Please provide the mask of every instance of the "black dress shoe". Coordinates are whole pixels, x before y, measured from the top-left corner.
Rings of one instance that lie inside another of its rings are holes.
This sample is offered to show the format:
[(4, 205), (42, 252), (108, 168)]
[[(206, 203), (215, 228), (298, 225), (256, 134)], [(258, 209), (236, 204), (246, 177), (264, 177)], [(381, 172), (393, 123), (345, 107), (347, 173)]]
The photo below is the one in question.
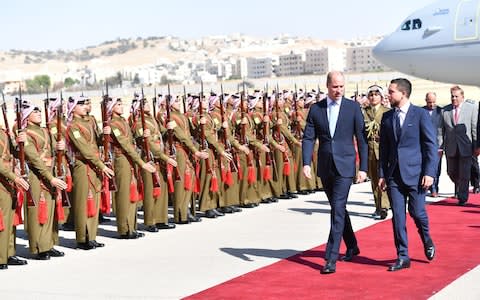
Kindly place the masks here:
[(111, 221), (110, 219), (104, 217), (103, 214), (99, 214), (99, 223), (101, 224)]
[(156, 228), (160, 230), (173, 229), (176, 227), (175, 224), (167, 223), (158, 223), (154, 226), (156, 226)]
[(231, 207), (228, 206), (222, 207), (217, 210), (219, 211), (225, 214), (225, 213), (229, 214), (233, 213), (233, 209)]
[(10, 256), (9, 258), (8, 256), (7, 263), (9, 265), (26, 265), (27, 263), (27, 261), (16, 256)]
[(175, 221), (176, 224), (185, 225), (183, 224), (188, 224), (191, 222), (188, 220), (184, 220), (186, 221), (178, 220), (180, 221)]
[(271, 203), (270, 198), (264, 198), (266, 199), (262, 199), (261, 202), (261, 203), (266, 204), (267, 204)]
[(150, 225), (146, 227), (145, 230), (149, 232), (158, 232), (158, 227), (157, 229), (156, 225)]
[(287, 194), (282, 194), (276, 198), (281, 199), (290, 199), (294, 197), (291, 197)]
[(361, 253), (358, 247), (354, 247), (356, 248), (350, 248), (346, 250), (345, 256), (344, 256), (340, 259), (343, 261), (350, 261), (354, 258), (353, 257)]
[(375, 220), (383, 220), (387, 218), (388, 214), (388, 213), (387, 209), (381, 209), (374, 217)]
[(120, 235), (120, 239), (137, 239), (140, 237), (135, 233), (137, 232), (130, 232), (132, 233), (128, 233)]
[(253, 203), (247, 203), (249, 204), (244, 204), (240, 206), (243, 208), (254, 208), (256, 205)]
[(302, 195), (306, 195), (310, 193), (309, 190), (301, 190), (297, 192), (297, 194)]
[(78, 249), (87, 250), (95, 249), (96, 248), (95, 245), (89, 242), (84, 242), (82, 243), (77, 243), (77, 247)]
[(480, 193), (480, 188), (478, 187), (474, 187), (472, 191), (475, 195), (476, 194)]
[(436, 250), (434, 245), (433, 244), (430, 246), (428, 246), (424, 248), (424, 252), (426, 257), (429, 261), (433, 260), (435, 255)]
[(279, 202), (278, 201), (278, 199), (274, 197), (271, 197), (270, 200), (270, 202), (275, 203)]
[(35, 259), (40, 260), (49, 260), (50, 258), (50, 256), (47, 250), (46, 252), (42, 252), (37, 254), (35, 257)]
[(409, 268), (410, 266), (410, 260), (398, 259), (397, 259), (396, 263), (388, 268), (388, 271), (397, 271), (403, 269)]
[(242, 210), (242, 209), (236, 206), (230, 206), (230, 207), (234, 213), (237, 212), (241, 212)]
[(65, 255), (64, 252), (60, 251), (56, 249), (53, 248), (46, 252), (51, 256), (49, 257), (63, 257)]
[(93, 240), (89, 242), (95, 247), (98, 248), (104, 247), (105, 245), (104, 243), (100, 243), (95, 240)]
[(328, 260), (326, 264), (323, 268), (322, 267), (321, 274), (328, 274), (335, 273), (336, 271), (336, 262), (332, 260)]
[(0, 270), (7, 269), (8, 269), (8, 264), (0, 264)]
[(205, 216), (207, 218), (216, 218), (217, 216), (217, 215), (211, 208), (210, 210), (206, 210), (205, 213), (204, 217)]
[(293, 193), (289, 192), (286, 194), (291, 198), (298, 198), (298, 196)]
[(213, 209), (213, 212), (218, 216), (224, 216), (225, 214), (217, 210), (218, 209)]
[(466, 206), (467, 202), (467, 200), (459, 200), (459, 201), (458, 205), (461, 206)]
[(69, 223), (65, 223), (61, 225), (61, 229), (64, 231), (75, 231), (74, 225)]

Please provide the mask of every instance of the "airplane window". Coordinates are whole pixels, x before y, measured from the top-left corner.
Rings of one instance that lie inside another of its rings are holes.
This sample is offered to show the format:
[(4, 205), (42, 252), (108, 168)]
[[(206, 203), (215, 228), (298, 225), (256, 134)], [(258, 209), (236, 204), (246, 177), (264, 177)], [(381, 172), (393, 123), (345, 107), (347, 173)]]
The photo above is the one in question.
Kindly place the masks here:
[(413, 30), (418, 29), (420, 29), (422, 26), (422, 21), (419, 19), (414, 19), (413, 22), (413, 28), (412, 28)]
[(402, 24), (401, 30), (405, 30), (406, 31), (411, 29), (411, 20), (406, 21), (403, 25)]

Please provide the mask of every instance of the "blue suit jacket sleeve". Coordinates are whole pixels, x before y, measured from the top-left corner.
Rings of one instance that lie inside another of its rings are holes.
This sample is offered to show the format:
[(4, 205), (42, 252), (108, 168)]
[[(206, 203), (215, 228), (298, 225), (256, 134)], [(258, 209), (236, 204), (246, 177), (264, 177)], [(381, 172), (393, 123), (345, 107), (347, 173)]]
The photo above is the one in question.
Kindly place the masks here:
[(359, 170), (362, 171), (367, 172), (368, 166), (368, 145), (366, 139), (364, 119), (360, 106), (356, 102), (355, 109), (355, 134), (357, 143), (357, 147), (360, 161)]
[(302, 146), (302, 155), (303, 165), (311, 165), (313, 153), (314, 146), (317, 138), (315, 128), (314, 119), (313, 121), (314, 112), (317, 108), (317, 105), (313, 105), (310, 110), (307, 117), (306, 124), (303, 135)]

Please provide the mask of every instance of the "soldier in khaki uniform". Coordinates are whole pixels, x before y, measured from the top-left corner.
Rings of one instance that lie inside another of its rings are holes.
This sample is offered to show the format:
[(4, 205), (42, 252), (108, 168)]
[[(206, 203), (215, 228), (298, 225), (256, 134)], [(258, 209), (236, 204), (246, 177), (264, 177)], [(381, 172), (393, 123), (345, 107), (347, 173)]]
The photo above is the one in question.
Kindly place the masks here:
[[(220, 192), (221, 179), (220, 166), (216, 158), (224, 159), (228, 161), (232, 160), (232, 155), (224, 150), (224, 146), (219, 142), (217, 133), (222, 125), (215, 122), (209, 113), (209, 101), (205, 98), (198, 100), (202, 102), (202, 109), (193, 120), (199, 143), (205, 143), (210, 157), (202, 161), (200, 172), (200, 183), (199, 206), (199, 210), (205, 212), (205, 217), (212, 218), (225, 215), (223, 213), (217, 210), (221, 201), (220, 198), (222, 195)], [(201, 135), (202, 125), (204, 130), (205, 140), (201, 142)], [(216, 97), (216, 95), (211, 95), (211, 97)]]
[[(99, 151), (95, 137), (95, 130), (87, 118), (87, 111), (85, 105), (86, 98), (82, 97), (70, 97), (68, 102), (67, 121), (68, 125), (67, 134), (69, 145), (72, 149), (74, 155), (73, 180), (72, 200), (75, 219), (75, 226), (77, 247), (81, 249), (88, 250), (104, 246), (104, 244), (96, 241), (97, 230), (98, 226), (98, 212), (102, 180), (102, 173), (109, 177), (114, 176), (114, 171), (107, 167), (100, 159)], [(110, 127), (104, 128), (104, 134), (110, 134)]]
[(368, 175), (371, 180), (371, 184), (375, 203), (375, 212), (371, 215), (377, 220), (386, 219), (388, 210), (391, 207), (386, 193), (377, 187), (379, 179), (378, 174), (379, 148), (380, 124), (384, 113), (391, 109), (385, 107), (381, 104), (384, 97), (383, 90), (380, 86), (374, 85), (368, 88), (367, 95), (369, 101), (369, 105), (363, 109), (364, 119), (368, 143)]
[(150, 173), (157, 172), (154, 165), (143, 161), (137, 152), (133, 143), (133, 135), (127, 120), (122, 117), (124, 107), (121, 99), (115, 99), (109, 98), (107, 105), (107, 114), (110, 119), (110, 125), (113, 136), (114, 168), (117, 190), (114, 194), (116, 209), (115, 207), (117, 226), (117, 231), (121, 239), (136, 239), (145, 235), (137, 231), (137, 207), (135, 203), (139, 201), (137, 175), (136, 170), (137, 166)]
[[(14, 215), (14, 210), (12, 200), (12, 195), (16, 196), (16, 190), (15, 185), (24, 190), (29, 190), (29, 185), (27, 181), (19, 176), (16, 175), (14, 171), (12, 171), (13, 157), (11, 154), (11, 145), (5, 129), (0, 129), (0, 151), (1, 155), (0, 168), (0, 270), (4, 269), (8, 269), (8, 265), (24, 265), (28, 262), (15, 256), (15, 240)], [(25, 134), (22, 134), (22, 141), (27, 140)]]
[(174, 221), (178, 224), (187, 224), (191, 222), (197, 222), (202, 220), (193, 214), (189, 209), (189, 204), (192, 211), (195, 209), (195, 205), (192, 194), (194, 190), (195, 180), (195, 168), (193, 164), (193, 159), (202, 160), (208, 158), (208, 153), (197, 148), (192, 141), (192, 135), (190, 131), (190, 122), (184, 111), (179, 98), (173, 98), (170, 104), (172, 109), (170, 122), (166, 127), (173, 129), (176, 154), (177, 168), (180, 172), (180, 178), (174, 182), (173, 206), (174, 210)]
[[(250, 208), (257, 206), (260, 203), (261, 199), (257, 192), (257, 173), (258, 175), (257, 168), (254, 156), (254, 150), (267, 152), (269, 149), (262, 141), (258, 141), (254, 133), (255, 124), (250, 114), (246, 112), (248, 107), (248, 100), (244, 99), (242, 108), (242, 101), (241, 101), (236, 113), (233, 117), (233, 120), (236, 125), (236, 137), (244, 147), (248, 147), (249, 151), (239, 152), (239, 174), (241, 178), (239, 186), (240, 203), (241, 207)], [(244, 129), (245, 136), (243, 136), (243, 131)]]
[[(233, 138), (231, 123), (227, 116), (226, 101), (229, 97), (219, 96), (211, 97), (210, 105), (213, 109), (210, 113), (214, 124), (219, 127), (218, 134), (218, 140), (224, 148), (226, 152), (232, 155), (231, 161), (222, 157), (217, 157), (217, 162), (220, 168), (221, 180), (219, 184), (220, 191), (219, 206), (218, 210), (222, 213), (231, 213), (240, 211), (240, 209), (235, 206), (239, 204), (238, 185), (238, 172), (233, 159), (233, 151), (236, 151), (235, 148), (240, 146), (239, 142)], [(223, 117), (222, 117), (220, 105), (221, 105), (220, 97), (224, 97), (223, 101)]]
[[(40, 127), (42, 121), (42, 117), (40, 109), (32, 104), (28, 104), (24, 102), (22, 105), (22, 129), (27, 133), (27, 139), (25, 143), (25, 156), (30, 166), (30, 170), (28, 178), (30, 185), (30, 190), (32, 198), (36, 202), (36, 206), (25, 205), (26, 209), (26, 215), (25, 224), (29, 239), (30, 251), (38, 260), (47, 260), (51, 257), (57, 257), (64, 256), (64, 253), (53, 248), (55, 240), (58, 236), (58, 224), (55, 218), (55, 211), (56, 205), (55, 198), (52, 199), (51, 191), (57, 189), (64, 190), (67, 186), (63, 180), (56, 178), (52, 175), (52, 153), (50, 136), (48, 131), (44, 128)], [(65, 150), (65, 141), (56, 143), (56, 150)]]
[[(158, 179), (160, 183), (160, 189), (154, 189), (152, 174), (145, 170), (141, 170), (141, 175), (143, 183), (143, 197), (144, 223), (148, 232), (156, 232), (160, 229), (171, 229), (175, 228), (175, 224), (168, 223), (168, 188), (165, 174), (158, 174)], [(167, 155), (164, 151), (164, 145), (157, 121), (152, 117), (150, 106), (146, 99), (144, 99), (144, 107), (145, 131), (143, 130), (140, 112), (140, 99), (134, 99), (132, 103), (131, 115), (134, 124), (133, 127), (137, 141), (137, 145), (139, 145), (143, 152), (142, 156), (144, 160), (148, 160), (150, 154), (145, 153), (144, 144), (144, 139), (147, 138), (150, 152), (156, 162), (155, 165), (157, 172), (160, 172), (159, 164), (169, 164), (174, 167), (178, 167), (175, 159)]]
[[(256, 138), (259, 141), (268, 148), (268, 151), (255, 151), (255, 160), (257, 163), (257, 188), (256, 190), (262, 203), (278, 202), (278, 199), (273, 196), (273, 192), (271, 186), (271, 182), (273, 179), (274, 165), (273, 156), (269, 148), (278, 145), (271, 135), (271, 121), (268, 112), (268, 106), (266, 102), (265, 105), (266, 110), (265, 115), (263, 109), (264, 95), (262, 95), (258, 92), (255, 98), (252, 98), (249, 104), (252, 109), (252, 118), (255, 125), (254, 129)], [(267, 154), (270, 159), (270, 165), (267, 167)], [(266, 131), (266, 138), (264, 135), (264, 126), (266, 126), (265, 133)]]

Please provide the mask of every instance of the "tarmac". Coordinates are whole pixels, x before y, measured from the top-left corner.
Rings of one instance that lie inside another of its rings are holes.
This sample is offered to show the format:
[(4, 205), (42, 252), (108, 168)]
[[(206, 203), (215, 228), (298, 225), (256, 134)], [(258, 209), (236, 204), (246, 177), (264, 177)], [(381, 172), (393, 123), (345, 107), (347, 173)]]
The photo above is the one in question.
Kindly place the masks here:
[[(28, 242), (21, 226), (17, 239), (17, 254), (28, 259), (28, 266), (10, 266), (8, 270), (0, 270), (0, 299), (178, 299), (190, 295), (327, 242), (329, 227), (329, 207), (327, 199), (323, 191), (302, 196), (297, 199), (281, 200), (277, 203), (267, 204), (215, 219), (202, 218), (202, 222), (178, 226), (174, 229), (155, 233), (145, 232), (146, 236), (137, 240), (118, 240), (114, 220), (100, 225), (97, 241), (107, 244), (104, 248), (87, 251), (75, 249), (75, 232), (60, 231), (61, 241), (57, 249), (65, 252), (65, 258), (52, 258), (48, 261), (39, 261), (32, 259), (28, 251)], [(370, 182), (352, 185), (348, 205), (354, 229), (358, 230), (378, 222), (370, 218), (374, 208)], [(461, 276), (436, 294), (430, 299), (480, 299), (480, 266)], [(430, 202), (452, 196), (454, 187), (444, 170), (440, 180), (440, 198), (426, 198)], [(143, 230), (142, 215), (139, 211), (139, 230)], [(384, 245), (392, 248), (392, 260), (395, 256), (394, 245)]]

